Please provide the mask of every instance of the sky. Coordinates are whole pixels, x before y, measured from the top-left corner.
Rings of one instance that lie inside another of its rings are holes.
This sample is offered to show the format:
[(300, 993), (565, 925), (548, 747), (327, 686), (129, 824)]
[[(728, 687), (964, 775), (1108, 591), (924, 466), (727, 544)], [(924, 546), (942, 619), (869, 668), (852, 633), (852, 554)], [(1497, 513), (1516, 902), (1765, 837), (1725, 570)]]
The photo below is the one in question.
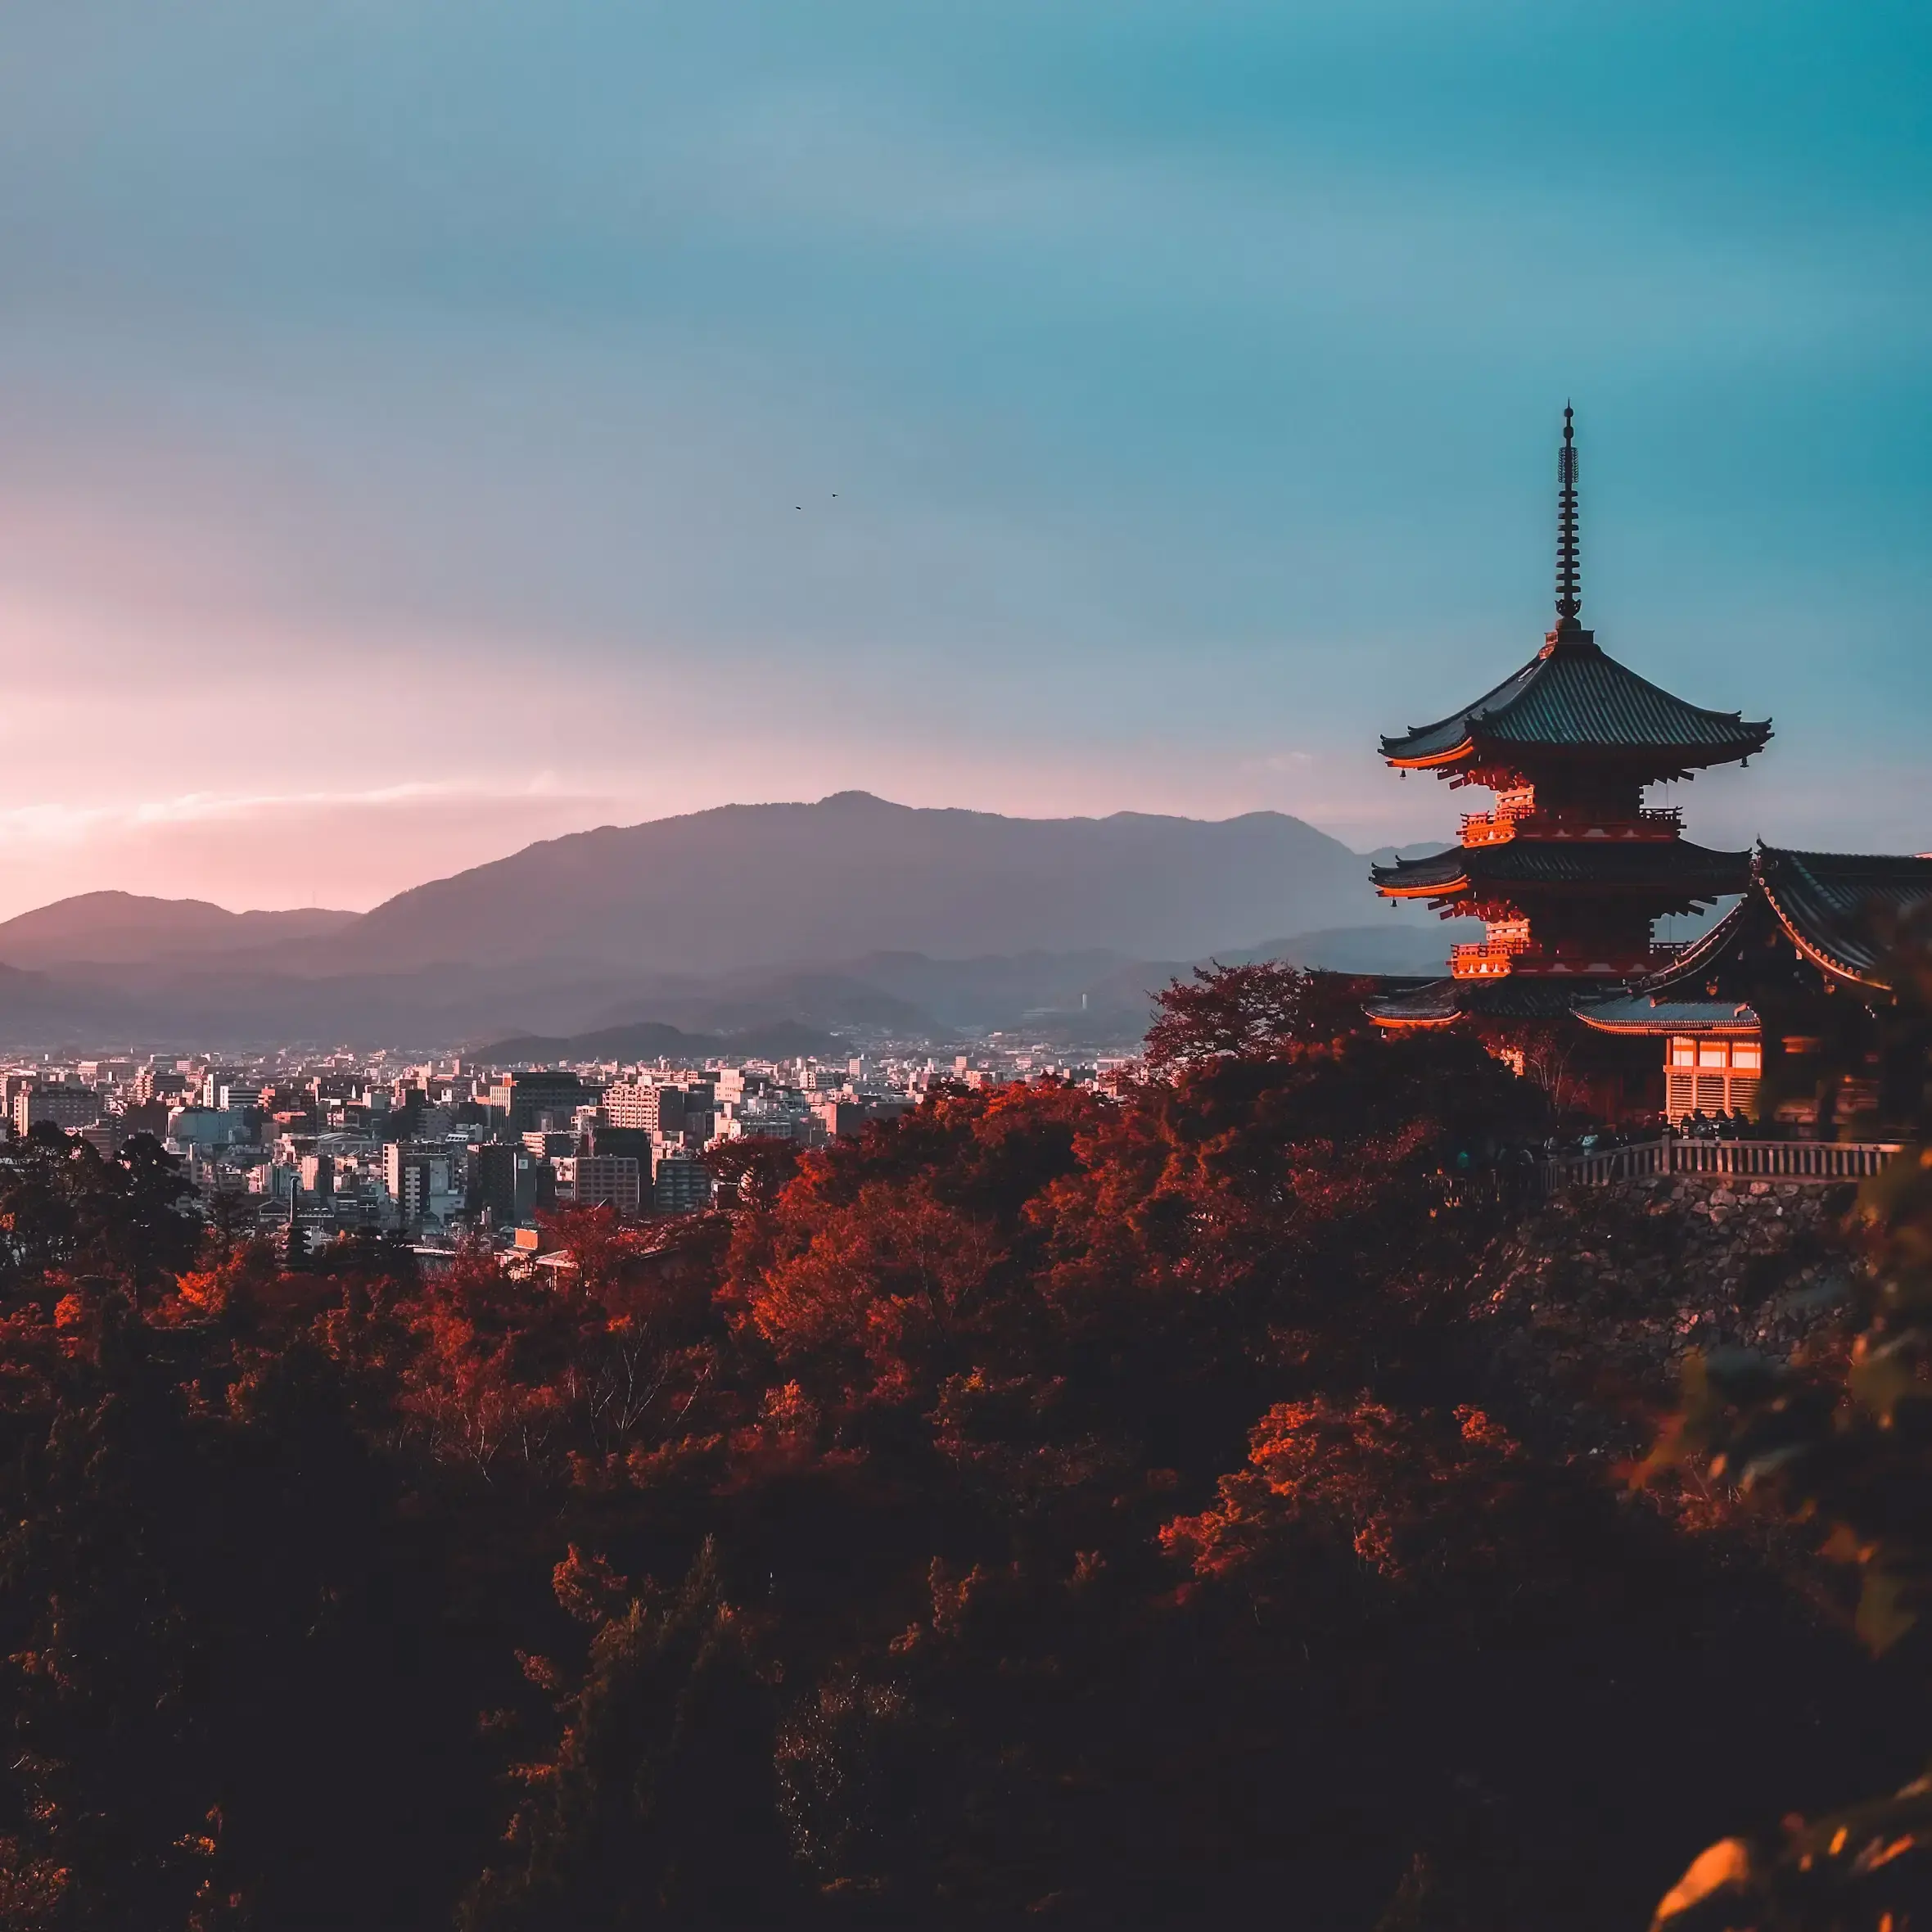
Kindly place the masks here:
[(1921, 4), (1470, 0), (10, 0), (0, 11), (0, 915), (101, 886), (250, 905), (368, 905), (402, 887), (576, 828), (860, 787), (901, 801), (1035, 815), (1291, 810), (1361, 847), (1447, 835), (1467, 797), (1384, 769), (1376, 737), (1448, 713), (1529, 657), (1551, 621), (1555, 449), (1565, 399), (1578, 410), (1586, 619), (1614, 655), (1695, 702), (1776, 721), (1763, 760), (1677, 791), (1704, 842), (1932, 849), (1932, 14)]

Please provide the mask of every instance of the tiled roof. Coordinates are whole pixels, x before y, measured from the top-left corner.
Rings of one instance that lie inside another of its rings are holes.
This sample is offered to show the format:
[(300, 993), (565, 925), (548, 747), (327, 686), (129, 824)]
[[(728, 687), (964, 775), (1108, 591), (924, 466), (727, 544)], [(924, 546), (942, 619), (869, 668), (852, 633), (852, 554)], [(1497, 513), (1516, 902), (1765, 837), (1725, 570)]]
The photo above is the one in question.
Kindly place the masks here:
[(1760, 1024), (1758, 1014), (1746, 1003), (1720, 1000), (1666, 999), (1637, 994), (1578, 1007), (1577, 1017), (1600, 1031), (1619, 1033), (1660, 1034), (1754, 1031)]
[(1891, 926), (1932, 908), (1932, 857), (1808, 852), (1760, 846), (1753, 859), (1754, 880), (1795, 944), (1826, 968), (1876, 986), (1888, 986), (1886, 956)]
[(1385, 1024), (1447, 1025), (1460, 1017), (1461, 1009), (1456, 1000), (1457, 982), (1445, 978), (1418, 989), (1371, 1000), (1365, 1004), (1364, 1011), (1373, 1019)]
[(1458, 752), (1596, 749), (1659, 760), (1669, 768), (1693, 768), (1739, 760), (1761, 750), (1772, 734), (1769, 722), (1746, 723), (1739, 713), (1708, 711), (1686, 702), (1634, 673), (1599, 649), (1588, 631), (1560, 629), (1555, 643), (1494, 689), (1446, 719), (1381, 741), (1384, 757), (1403, 764), (1448, 763)]
[(1682, 840), (1540, 840), (1518, 838), (1492, 845), (1452, 847), (1433, 856), (1370, 868), (1377, 887), (1403, 893), (1453, 892), (1464, 885), (1517, 885), (1667, 886), (1678, 888), (1695, 897), (1714, 897), (1743, 891), (1749, 878), (1750, 855), (1710, 850)]
[(1815, 853), (1760, 846), (1752, 856), (1750, 890), (1740, 905), (1676, 960), (1647, 982), (1645, 989), (1663, 996), (1676, 986), (1703, 980), (1746, 950), (1785, 939), (1828, 973), (1877, 988), (1889, 988), (1889, 968), (1885, 956), (1889, 928), (1907, 918), (1932, 915), (1932, 856)]

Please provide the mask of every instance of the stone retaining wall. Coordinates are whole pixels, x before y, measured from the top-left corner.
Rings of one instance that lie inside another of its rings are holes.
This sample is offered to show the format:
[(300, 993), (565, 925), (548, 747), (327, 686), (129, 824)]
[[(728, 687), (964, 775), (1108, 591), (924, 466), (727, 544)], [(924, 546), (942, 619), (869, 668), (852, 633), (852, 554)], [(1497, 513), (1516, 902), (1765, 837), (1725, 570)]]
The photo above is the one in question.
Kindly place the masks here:
[(1548, 1200), (1489, 1250), (1468, 1287), (1468, 1313), (1493, 1353), (1498, 1402), (1582, 1447), (1629, 1450), (1642, 1447), (1658, 1407), (1671, 1400), (1686, 1352), (1734, 1343), (1780, 1358), (1830, 1327), (1848, 1296), (1856, 1262), (1839, 1230), (1856, 1190), (1851, 1185), (1673, 1175), (1575, 1190)]

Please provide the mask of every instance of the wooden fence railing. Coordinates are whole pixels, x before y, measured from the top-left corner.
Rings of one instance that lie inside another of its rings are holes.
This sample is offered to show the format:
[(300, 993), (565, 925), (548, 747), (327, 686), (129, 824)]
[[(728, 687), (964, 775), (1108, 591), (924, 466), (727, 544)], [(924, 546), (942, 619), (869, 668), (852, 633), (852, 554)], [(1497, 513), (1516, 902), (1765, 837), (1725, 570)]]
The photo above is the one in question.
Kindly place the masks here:
[(1693, 1140), (1672, 1137), (1557, 1159), (1542, 1163), (1546, 1190), (1680, 1174), (1754, 1179), (1781, 1179), (1817, 1181), (1863, 1179), (1879, 1172), (1902, 1149), (1902, 1144)]

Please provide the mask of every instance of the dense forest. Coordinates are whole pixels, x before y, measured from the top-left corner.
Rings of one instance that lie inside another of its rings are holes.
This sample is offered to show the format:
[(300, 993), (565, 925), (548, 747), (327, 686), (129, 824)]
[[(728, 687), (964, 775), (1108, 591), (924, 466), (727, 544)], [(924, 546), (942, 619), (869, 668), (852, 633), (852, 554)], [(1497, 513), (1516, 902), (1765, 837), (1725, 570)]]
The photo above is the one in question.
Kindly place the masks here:
[(466, 1928), (1301, 1925), (1388, 1932), (1641, 1929), (1663, 1899), (1681, 1928), (1926, 1925), (1928, 1794), (1907, 1789), (1932, 1739), (1918, 1613), (1931, 1580), (1926, 1343), (1932, 1176), (1909, 1161), (1847, 1218), (1857, 1288), (1842, 1326), (1792, 1369), (1721, 1351), (1691, 1362), (1686, 1395), (1578, 1385), (1634, 1446), (1625, 1458), (1583, 1449), (1519, 1389), (1470, 1303), (1483, 1257), (1534, 1213), (1493, 1156), (1546, 1128), (1538, 1090), (1463, 1037), (1364, 1038), (1346, 986), (1276, 968), (1238, 968), (1170, 991), (1142, 1086), (1118, 1101), (1052, 1083), (936, 1095), (906, 1119), (805, 1157), (743, 1163), (732, 1212), (631, 1227), (587, 1212), (557, 1230), (580, 1265), (561, 1284), (514, 1280), (480, 1252), (434, 1277), (373, 1239), (301, 1261), (206, 1230), (153, 1143), (111, 1164), (47, 1129), (11, 1149), (0, 1194), (0, 1655), (9, 1746), (0, 1801), (0, 1925), (20, 1929)]

